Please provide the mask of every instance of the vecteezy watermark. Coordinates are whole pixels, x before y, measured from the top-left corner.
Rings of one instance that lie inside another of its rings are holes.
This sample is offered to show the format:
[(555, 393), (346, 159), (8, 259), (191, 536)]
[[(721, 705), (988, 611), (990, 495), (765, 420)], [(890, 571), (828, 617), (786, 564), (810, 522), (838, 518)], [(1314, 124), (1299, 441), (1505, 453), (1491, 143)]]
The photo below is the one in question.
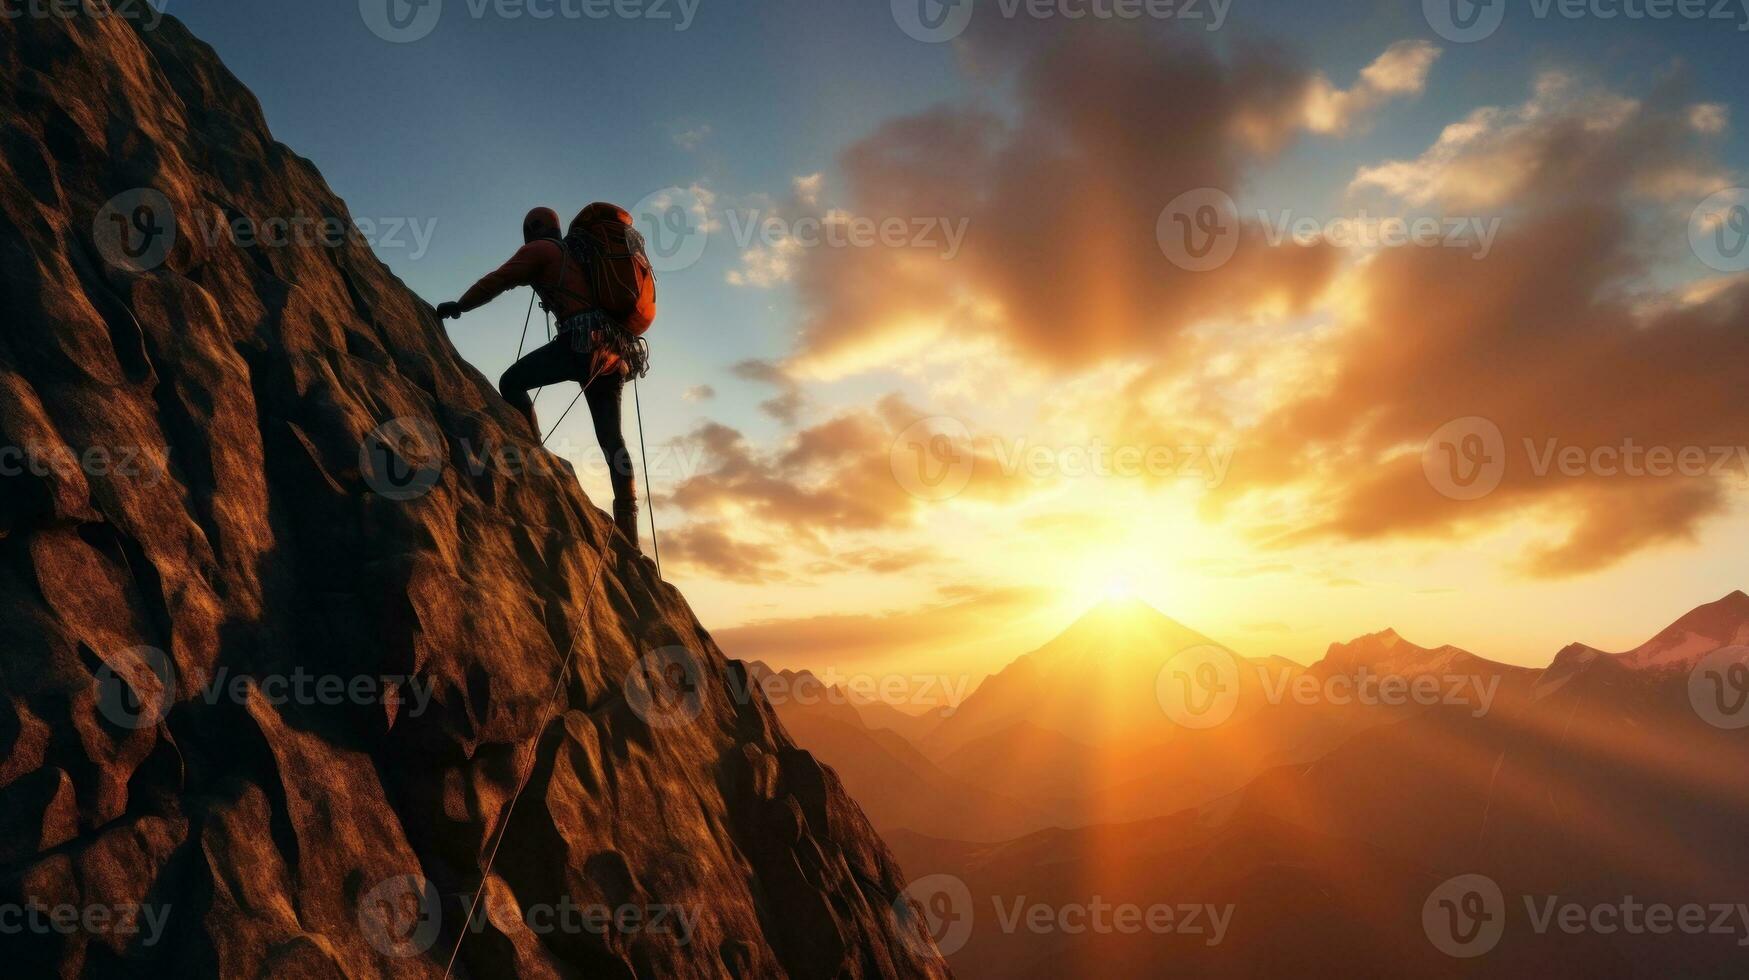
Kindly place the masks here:
[(155, 727), (167, 714), (176, 697), (176, 671), (167, 653), (152, 646), (136, 646), (119, 652), (104, 661), (94, 674), (99, 714), (118, 727), (137, 730)]
[[(360, 446), (360, 472), (370, 489), (388, 499), (400, 502), (414, 501), (433, 491), (450, 462), (444, 455), (449, 441), (433, 423), (416, 417), (401, 417), (384, 424), (367, 433)], [(613, 467), (594, 442), (585, 444), (558, 436), (541, 448), (489, 438), (477, 441), (469, 438), (456, 439), (456, 469), (475, 480), (489, 474), (513, 478), (548, 476), (569, 478), (587, 475), (610, 478)], [(649, 455), (645, 469), (652, 480), (683, 481), (703, 470), (707, 448), (670, 443), (656, 447)]]
[(683, 188), (675, 186), (656, 191), (638, 202), (630, 211), (635, 224), (643, 234), (647, 253), (657, 273), (682, 271), (697, 263), (703, 256), (713, 233), (726, 230), (741, 253), (757, 248), (778, 260), (812, 249), (883, 249), (929, 252), (949, 261), (958, 256), (965, 242), (971, 218), (927, 215), (859, 215), (836, 209), (820, 214), (789, 214), (759, 209), (719, 209), (714, 206), (714, 195), (702, 187)]
[(1247, 661), (1219, 646), (1197, 645), (1169, 657), (1156, 675), (1156, 698), (1166, 716), (1180, 727), (1201, 730), (1223, 725), (1235, 716), (1248, 692), (1263, 705), (1410, 707), (1457, 706), (1479, 718), (1490, 712), (1503, 679), (1498, 675), (1454, 673), (1397, 674), (1364, 664), (1352, 671), (1318, 672)]
[[(1618, 444), (1580, 445), (1562, 442), (1558, 437), (1528, 438), (1521, 440), (1526, 472), (1534, 478), (1573, 478), (1592, 477), (1640, 479), (1736, 477), (1738, 488), (1749, 488), (1749, 445), (1643, 445), (1627, 436)], [(1423, 472), (1430, 485), (1443, 496), (1460, 501), (1477, 500), (1494, 492), (1504, 479), (1512, 456), (1501, 428), (1486, 417), (1472, 416), (1449, 421), (1434, 432), (1423, 446)]]
[(726, 224), (737, 246), (743, 251), (752, 246), (756, 238), (763, 247), (781, 252), (820, 248), (871, 248), (904, 249), (934, 253), (942, 259), (952, 260), (960, 253), (971, 219), (938, 216), (874, 217), (835, 211), (819, 216), (788, 217), (753, 209), (744, 211), (731, 209), (725, 213)]
[(1500, 218), (1372, 215), (1363, 210), (1356, 215), (1322, 220), (1305, 216), (1295, 217), (1289, 209), (1274, 213), (1262, 208), (1256, 214), (1267, 244), (1277, 248), (1289, 241), (1307, 247), (1321, 243), (1340, 248), (1444, 248), (1468, 251), (1473, 259), (1484, 260), (1490, 254), (1502, 223)]
[[(639, 935), (672, 936), (681, 947), (691, 944), (702, 916), (701, 910), (680, 905), (623, 903), (614, 904), (581, 902), (566, 894), (553, 901), (519, 907), (509, 900), (486, 898), (477, 901), (473, 893), (450, 894), (450, 906), (467, 933), (478, 935), (489, 925), (505, 936), (525, 932), (538, 936), (577, 935), (632, 937)], [(445, 916), (443, 898), (429, 880), (417, 875), (402, 875), (379, 882), (360, 897), (357, 916), (362, 934), (380, 953), (396, 958), (409, 958), (429, 952), (439, 936)]]
[[(1552, 935), (1721, 936), (1734, 938), (1738, 947), (1749, 947), (1749, 903), (1689, 903), (1645, 902), (1632, 895), (1603, 901), (1580, 901), (1556, 895), (1519, 895), (1526, 923), (1536, 936)], [(1467, 959), (1483, 956), (1495, 949), (1503, 939), (1519, 902), (1509, 902), (1498, 883), (1483, 874), (1464, 874), (1440, 883), (1429, 895), (1423, 906), (1423, 927), (1430, 944), (1451, 957)]]
[(0, 935), (13, 936), (17, 935), (70, 936), (77, 935), (126, 937), (129, 945), (156, 946), (163, 937), (173, 906), (143, 903), (102, 904), (48, 903), (33, 898), (20, 903), (0, 903)]
[(353, 243), (379, 251), (407, 251), (409, 259), (417, 261), (426, 255), (436, 230), (437, 220), (403, 217), (342, 219), (334, 216), (318, 216), (299, 213), (258, 219), (242, 216), (228, 218), (220, 211), (196, 210), (196, 224), (209, 248), (226, 241), (238, 248), (339, 248)]
[[(1084, 901), (1044, 902), (1021, 895), (991, 895), (990, 899), (996, 928), (1003, 934), (1124, 935), (1152, 934), (1197, 937), (1210, 948), (1224, 942), (1233, 920), (1237, 905), (1182, 902), (1115, 902), (1093, 894)], [(973, 935), (977, 921), (976, 906), (968, 884), (951, 874), (935, 874), (912, 881), (892, 904), (902, 935), (920, 954), (928, 954), (931, 943), (946, 957), (963, 949)]]
[(115, 267), (134, 272), (145, 272), (158, 268), (167, 260), (176, 242), (177, 228), (174, 207), (164, 194), (153, 188), (139, 188), (114, 196), (99, 210), (93, 220), (93, 241), (103, 259)]
[[(336, 675), (311, 672), (299, 667), (288, 673), (236, 673), (222, 665), (194, 694), (200, 702), (210, 705), (226, 702), (244, 704), (257, 697), (274, 707), (290, 704), (326, 707), (349, 705), (399, 705), (410, 702), (408, 717), (418, 717), (427, 710), (434, 690), (434, 681), (406, 675)], [(178, 681), (173, 661), (164, 651), (147, 645), (123, 650), (105, 661), (94, 674), (98, 712), (118, 727), (136, 730), (153, 727), (165, 718), (177, 695)]]
[(1462, 501), (1476, 500), (1491, 494), (1503, 480), (1507, 462), (1504, 435), (1493, 421), (1477, 416), (1470, 416), (1448, 422), (1431, 435), (1423, 448), (1422, 459), (1424, 477), (1436, 491), (1449, 498)]
[(1471, 958), (1485, 954), (1497, 946), (1504, 933), (1506, 922), (1506, 902), (1499, 885), (1488, 877), (1476, 873), (1449, 878), (1433, 890), (1424, 902), (1422, 913), (1423, 928), (1428, 939), (1439, 950), (1455, 958)]
[(1691, 216), (1688, 232), (1692, 252), (1708, 267), (1723, 273), (1737, 273), (1749, 271), (1749, 189), (1734, 187), (1717, 192), (1698, 205)]
[[(547, 443), (543, 452), (530, 447), (489, 438), (477, 442), (469, 438), (459, 438), (456, 443), (460, 458), (459, 466), (470, 477), (479, 478), (490, 473), (506, 477), (590, 475), (606, 478), (612, 475), (613, 469), (595, 441), (580, 442), (559, 435)], [(702, 471), (708, 448), (673, 443), (652, 447), (643, 470), (653, 480), (683, 481)]]
[(731, 696), (740, 704), (752, 703), (754, 690), (761, 692), (769, 703), (775, 706), (787, 705), (814, 706), (825, 704), (853, 706), (872, 702), (939, 708), (936, 717), (950, 717), (964, 703), (974, 678), (969, 674), (844, 673), (833, 666), (816, 672), (810, 671), (787, 677), (774, 671), (755, 677), (749, 673), (747, 684), (742, 685), (731, 680)]
[(366, 434), (360, 445), (360, 472), (369, 487), (384, 498), (399, 502), (407, 502), (424, 496), (436, 486), (443, 473), (447, 443), (441, 430), (432, 422), (418, 417), (398, 417), (379, 426)]
[(966, 882), (950, 874), (934, 874), (912, 881), (891, 904), (901, 937), (920, 956), (933, 957), (937, 950), (943, 956), (951, 956), (962, 949), (971, 937), (975, 915), (972, 896)]
[(699, 189), (673, 186), (648, 194), (630, 209), (634, 224), (643, 235), (648, 257), (656, 273), (671, 273), (685, 270), (698, 262), (705, 252), (713, 224), (710, 195)]
[(1233, 0), (891, 0), (892, 15), (899, 28), (911, 38), (927, 43), (943, 43), (959, 37), (970, 26), (976, 7), (980, 6), (1005, 20), (1070, 21), (1178, 21), (1201, 25), (1210, 33), (1224, 26)]
[(1156, 239), (1163, 253), (1177, 266), (1191, 272), (1208, 272), (1224, 266), (1237, 251), (1242, 231), (1236, 203), (1226, 192), (1215, 188), (1199, 188), (1179, 195), (1161, 211), (1156, 224)]
[(145, 31), (155, 30), (162, 22), (168, 0), (0, 0), (0, 20), (43, 19), (69, 20), (82, 17), (99, 18), (112, 17), (135, 22)]
[(634, 713), (653, 729), (671, 729), (689, 725), (698, 719), (704, 708), (707, 675), (696, 654), (683, 645), (669, 645), (650, 651), (629, 669), (622, 683), (625, 698)]
[(1069, 479), (1103, 479), (1192, 480), (1212, 489), (1224, 482), (1236, 453), (1234, 447), (1154, 444), (1111, 444), (1097, 438), (1081, 443), (1041, 443), (1025, 438), (973, 437), (965, 422), (947, 415), (921, 419), (902, 430), (889, 448), (889, 465), (896, 481), (908, 493), (923, 500), (939, 502), (956, 496), (968, 487), (980, 458), (1004, 478), (1026, 477), (1034, 480)]
[(168, 473), (168, 458), (160, 451), (134, 447), (114, 447), (92, 446), (79, 451), (63, 445), (0, 446), (0, 477), (15, 477), (29, 475), (67, 479), (75, 474), (98, 478), (122, 478), (150, 487), (163, 482)]
[[(1476, 216), (1424, 216), (1372, 215), (1364, 210), (1354, 215), (1325, 218), (1297, 215), (1291, 210), (1258, 209), (1254, 215), (1265, 245), (1277, 249), (1290, 243), (1304, 247), (1322, 244), (1344, 249), (1444, 248), (1467, 251), (1474, 259), (1483, 260), (1490, 254), (1503, 220)], [(1224, 267), (1236, 254), (1242, 241), (1244, 222), (1235, 200), (1226, 192), (1216, 188), (1200, 188), (1180, 194), (1161, 211), (1156, 222), (1156, 240), (1163, 254), (1176, 266), (1190, 272), (1209, 272)]]
[(1740, 730), (1749, 727), (1749, 646), (1734, 645), (1719, 649), (1701, 659), (1690, 673), (1688, 687), (1691, 704), (1698, 715), (1711, 726), (1726, 730)]
[[(1675, 20), (1714, 21), (1734, 24), (1738, 32), (1749, 30), (1749, 4), (1742, 0), (1530, 0), (1516, 9), (1527, 10), (1536, 21), (1555, 19), (1574, 21), (1586, 19), (1658, 22)], [(1509, 0), (1423, 0), (1424, 15), (1431, 28), (1443, 38), (1454, 43), (1472, 43), (1488, 39), (1504, 25)]]
[(895, 440), (889, 452), (890, 469), (899, 485), (912, 496), (929, 501), (943, 501), (956, 496), (969, 486), (976, 464), (975, 454), (971, 448), (972, 438), (969, 428), (957, 418), (938, 416), (920, 420), (907, 427)]
[[(487, 19), (549, 21), (605, 21), (611, 19), (669, 24), (675, 32), (688, 31), (694, 22), (702, 0), (460, 0), (469, 19), (480, 22)], [(359, 0), (359, 10), (364, 23), (377, 36), (392, 43), (412, 43), (429, 36), (442, 20), (446, 0)]]

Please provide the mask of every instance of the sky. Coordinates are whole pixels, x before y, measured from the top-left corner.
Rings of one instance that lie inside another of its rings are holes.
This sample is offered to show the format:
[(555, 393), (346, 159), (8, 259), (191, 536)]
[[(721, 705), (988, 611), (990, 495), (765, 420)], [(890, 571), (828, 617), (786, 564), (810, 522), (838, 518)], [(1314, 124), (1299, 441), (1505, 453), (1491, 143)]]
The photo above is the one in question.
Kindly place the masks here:
[[(1742, 122), (1749, 3), (1397, 1), (1324, 4), (1198, 0), (929, 1), (381, 0), (302, 5), (251, 0), (168, 0), (258, 96), (276, 137), (316, 163), (356, 218), (376, 223), (376, 254), (429, 302), (451, 299), (515, 251), (525, 210), (609, 200), (632, 209), (649, 234), (660, 274), (653, 374), (639, 386), (665, 569), (730, 655), (845, 674), (983, 676), (1047, 640), (1103, 596), (1132, 594), (1243, 653), (1315, 661), (1329, 643), (1391, 627), (1426, 647), (1450, 643), (1499, 660), (1541, 665), (1569, 641), (1625, 650), (1693, 607), (1749, 585), (1749, 259)], [(516, 356), (528, 299), (518, 291), (448, 327), (462, 355), (495, 380)], [(599, 503), (608, 489), (580, 407), (553, 438)], [(550, 424), (573, 394), (556, 389), (538, 402)]]

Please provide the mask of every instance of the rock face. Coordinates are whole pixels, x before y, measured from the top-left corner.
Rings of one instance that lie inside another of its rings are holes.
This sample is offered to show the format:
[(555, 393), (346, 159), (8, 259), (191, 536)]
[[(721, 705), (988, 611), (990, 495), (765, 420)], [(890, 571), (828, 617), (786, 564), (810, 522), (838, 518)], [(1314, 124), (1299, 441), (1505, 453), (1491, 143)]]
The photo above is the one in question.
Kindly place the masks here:
[[(894, 859), (832, 774), (794, 744), (693, 617), (681, 596), (631, 553), (561, 465), (529, 442), (518, 418), (455, 352), (432, 313), (360, 244), (333, 233), (351, 220), (312, 165), (271, 140), (255, 99), (173, 18), (148, 31), (115, 16), (0, 19), (0, 596), (0, 906), (29, 924), (4, 940), (9, 975), (440, 976), (460, 940), (456, 976), (944, 977), (936, 947), (893, 910), (904, 883)], [(495, 851), (478, 914), (464, 914)]]

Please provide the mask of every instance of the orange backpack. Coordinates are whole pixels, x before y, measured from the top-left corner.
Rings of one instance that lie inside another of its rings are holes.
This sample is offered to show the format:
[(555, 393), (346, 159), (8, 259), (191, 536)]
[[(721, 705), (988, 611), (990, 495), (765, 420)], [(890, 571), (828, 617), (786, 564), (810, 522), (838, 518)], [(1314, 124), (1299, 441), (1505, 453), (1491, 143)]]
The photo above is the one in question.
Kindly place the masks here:
[(656, 316), (656, 291), (654, 271), (646, 252), (644, 237), (634, 228), (631, 214), (618, 206), (597, 202), (583, 209), (571, 222), (564, 242), (570, 254), (582, 268), (593, 298), (599, 309), (622, 323), (634, 338), (648, 331)]

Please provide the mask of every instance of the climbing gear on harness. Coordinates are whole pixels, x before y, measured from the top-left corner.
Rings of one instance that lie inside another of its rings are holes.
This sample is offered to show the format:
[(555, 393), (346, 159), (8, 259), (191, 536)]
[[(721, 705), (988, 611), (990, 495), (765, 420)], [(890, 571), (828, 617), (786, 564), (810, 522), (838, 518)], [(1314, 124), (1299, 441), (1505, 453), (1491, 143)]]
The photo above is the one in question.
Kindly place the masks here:
[(624, 325), (604, 311), (597, 309), (581, 313), (559, 323), (560, 336), (569, 333), (573, 351), (580, 355), (597, 359), (592, 365), (605, 360), (604, 354), (617, 358), (627, 376), (636, 379), (647, 375), (650, 368), (647, 342), (644, 338), (632, 335)]

